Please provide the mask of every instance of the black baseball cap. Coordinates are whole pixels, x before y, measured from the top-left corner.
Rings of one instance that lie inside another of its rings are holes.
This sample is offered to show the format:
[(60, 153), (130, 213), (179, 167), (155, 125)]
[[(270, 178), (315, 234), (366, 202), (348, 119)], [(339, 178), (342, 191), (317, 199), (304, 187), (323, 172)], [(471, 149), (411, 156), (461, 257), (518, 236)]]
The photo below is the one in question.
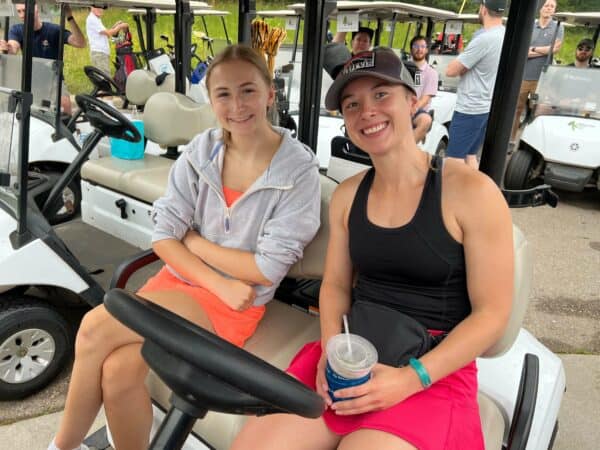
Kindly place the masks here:
[(358, 30), (352, 32), (351, 36), (352, 40), (358, 33), (364, 33), (368, 34), (370, 40), (373, 40), (374, 30), (368, 27), (364, 27), (360, 26)]
[(400, 84), (405, 86), (416, 94), (413, 80), (408, 70), (400, 59), (392, 49), (385, 47), (378, 47), (372, 50), (360, 53), (354, 56), (346, 62), (327, 92), (325, 100), (325, 105), (328, 110), (336, 110), (340, 109), (340, 97), (346, 85), (351, 81), (361, 77), (368, 76), (375, 77), (393, 84)]
[(577, 47), (582, 46), (587, 46), (592, 49), (594, 49), (594, 43), (592, 39), (586, 38), (582, 38), (577, 45)]
[(507, 0), (477, 0), (477, 2), (483, 5), (489, 10), (494, 11), (500, 13), (504, 13), (507, 8)]

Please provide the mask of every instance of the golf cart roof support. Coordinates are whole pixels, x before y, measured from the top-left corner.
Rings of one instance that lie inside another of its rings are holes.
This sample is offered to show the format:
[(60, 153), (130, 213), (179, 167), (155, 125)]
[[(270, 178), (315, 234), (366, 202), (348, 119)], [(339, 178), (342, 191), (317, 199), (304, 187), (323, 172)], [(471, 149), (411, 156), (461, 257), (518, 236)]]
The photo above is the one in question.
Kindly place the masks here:
[(142, 30), (141, 17), (138, 15), (133, 15), (133, 18), (136, 25), (136, 29), (138, 37), (140, 48), (141, 51), (143, 55), (147, 55), (147, 51), (146, 47), (145, 40)]
[[(298, 45), (300, 27), (301, 19), (302, 21), (302, 16), (298, 15), (297, 17), (296, 15), (296, 21), (294, 35), (294, 42), (292, 54), (291, 58), (291, 62), (295, 62)], [(288, 88), (288, 100), (290, 97), (290, 92)], [(291, 84), (290, 87), (291, 89)]]
[(33, 47), (31, 43), (33, 39), (34, 16), (35, 0), (25, 0), (25, 14), (23, 35), (22, 64), (21, 94), (23, 98), (19, 131), (19, 159), (18, 163), (19, 167), (18, 180), (19, 189), (21, 193), (18, 198), (18, 218), (16, 240), (13, 244), (19, 247), (31, 238), (27, 228), (27, 198), (26, 187), (28, 183), (29, 147), (30, 123), (30, 110), (32, 102), (32, 95), (31, 91), (32, 83), (32, 69)]
[[(207, 37), (209, 37), (210, 36), (205, 18), (205, 16), (200, 16), (203, 27), (205, 31)], [(214, 57), (214, 50), (212, 44), (212, 40), (209, 39), (207, 42), (210, 55)], [(225, 28), (225, 33), (227, 33), (226, 29)], [(221, 19), (223, 20), (223, 16)]]
[(397, 14), (395, 11), (392, 15), (392, 20), (391, 20), (389, 36), (387, 47), (393, 48), (393, 44), (396, 26), (397, 18)]
[(336, 0), (315, 0), (306, 2), (302, 60), (301, 81), (300, 93), (302, 93), (299, 106), (298, 139), (315, 151), (317, 147), (317, 139), (320, 110), (320, 98), (322, 78), (323, 56), (323, 51), (326, 33), (326, 19), (336, 8)]
[(60, 6), (60, 26), (58, 43), (59, 41), (57, 58), (54, 63), (54, 67), (58, 75), (58, 80), (56, 92), (56, 104), (57, 112), (55, 116), (55, 123), (54, 125), (55, 131), (52, 136), (55, 141), (62, 137), (60, 132), (61, 128), (61, 105), (63, 72), (64, 40), (65, 28), (66, 20), (65, 5), (63, 2)]
[(374, 46), (380, 46), (380, 42), (383, 22), (381, 18), (378, 17), (376, 20), (376, 28), (375, 33)]
[(433, 34), (434, 28), (434, 22), (432, 18), (427, 18), (427, 23), (426, 32), (425, 36), (427, 40), (426, 42), (430, 42)]
[(186, 91), (186, 83), (187, 75), (190, 71), (190, 58), (189, 51), (183, 51), (189, 48), (191, 41), (191, 29), (193, 22), (193, 17), (190, 6), (189, 0), (176, 0), (175, 17), (176, 29), (180, 29), (180, 33), (175, 33), (175, 87), (175, 91), (185, 95)]
[[(226, 40), (227, 45), (231, 45), (231, 41), (229, 36), (227, 27), (225, 19), (225, 16), (222, 16), (220, 17), (224, 32)], [(208, 29), (206, 32), (208, 37)]]
[(528, 52), (529, 41), (522, 36), (530, 36), (532, 32), (537, 4), (536, 2), (520, 1), (522, 2), (511, 2), (505, 35), (501, 54), (488, 123), (492, 123), (496, 126), (487, 128), (481, 158), (480, 170), (488, 175), (499, 185), (501, 184), (506, 160), (506, 154), (519, 92)]
[(251, 41), (251, 24), (256, 16), (256, 0), (239, 0), (238, 19), (238, 43), (245, 43), (249, 45)]
[(594, 43), (594, 47), (598, 46), (597, 45), (598, 40), (600, 35), (600, 24), (598, 24), (594, 32), (593, 38), (592, 38)]
[(144, 20), (145, 20), (146, 33), (147, 49), (148, 52), (155, 50), (154, 45), (154, 41), (155, 37), (154, 34), (154, 30), (157, 18), (156, 12), (155, 12), (154, 8), (148, 8), (146, 12)]

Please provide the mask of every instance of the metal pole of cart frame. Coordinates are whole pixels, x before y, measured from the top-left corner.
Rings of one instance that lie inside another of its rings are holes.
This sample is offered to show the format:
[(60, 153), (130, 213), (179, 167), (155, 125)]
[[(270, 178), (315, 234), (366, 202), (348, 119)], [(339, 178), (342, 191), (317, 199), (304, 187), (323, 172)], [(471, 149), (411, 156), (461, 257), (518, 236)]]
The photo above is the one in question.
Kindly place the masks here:
[(174, 44), (175, 48), (175, 88), (176, 92), (181, 93), (185, 95), (186, 91), (186, 84), (187, 76), (190, 71), (190, 56), (188, 51), (191, 41), (191, 28), (193, 21), (189, 0), (176, 0), (175, 11), (175, 28), (179, 30), (175, 35), (175, 40)]
[(314, 151), (317, 147), (317, 139), (320, 110), (320, 104), (323, 58), (323, 50), (326, 34), (326, 20), (336, 7), (336, 0), (316, 0), (306, 2), (303, 43), (301, 79), (299, 113), (298, 138)]
[(507, 149), (521, 83), (523, 77), (529, 44), (529, 39), (523, 39), (523, 36), (531, 36), (537, 3), (528, 1), (512, 1), (510, 9), (507, 25), (489, 117), (488, 124), (494, 124), (494, 127), (487, 127), (481, 158), (480, 170), (488, 175), (499, 185), (501, 184), (505, 166)]
[(32, 61), (33, 49), (31, 43), (33, 39), (34, 15), (35, 0), (25, 0), (26, 4), (24, 26), (22, 56), (22, 68), (21, 91), (23, 98), (21, 106), (21, 114), (19, 132), (19, 162), (18, 187), (21, 193), (18, 198), (18, 218), (16, 240), (13, 244), (19, 247), (29, 240), (29, 234), (27, 230), (27, 194), (28, 172), (29, 148), (30, 120), (30, 109), (32, 101), (31, 91), (32, 77)]
[(251, 24), (256, 16), (256, 0), (239, 0), (238, 19), (238, 43), (245, 43), (249, 45), (251, 42)]
[(62, 104), (62, 87), (64, 78), (63, 73), (64, 63), (63, 59), (64, 53), (64, 39), (66, 19), (65, 8), (65, 4), (61, 4), (60, 9), (60, 18), (59, 41), (57, 58), (54, 63), (54, 67), (57, 74), (58, 80), (56, 92), (56, 107), (57, 109), (55, 117), (55, 123), (54, 125), (55, 131), (52, 136), (53, 140), (56, 141), (63, 137), (60, 132), (61, 128), (62, 114), (61, 108)]

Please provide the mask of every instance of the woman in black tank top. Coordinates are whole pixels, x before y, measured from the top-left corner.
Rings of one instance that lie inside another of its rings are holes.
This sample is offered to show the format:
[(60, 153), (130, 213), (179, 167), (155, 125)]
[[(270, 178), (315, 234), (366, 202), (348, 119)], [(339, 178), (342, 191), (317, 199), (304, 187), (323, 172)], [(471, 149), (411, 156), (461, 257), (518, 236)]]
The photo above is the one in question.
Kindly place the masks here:
[[(414, 89), (401, 61), (390, 49), (378, 48), (351, 59), (337, 77), (326, 97), (326, 108), (341, 110), (350, 140), (371, 156), (373, 168), (342, 182), (333, 195), (330, 206), (330, 237), (320, 298), (321, 341), (307, 346), (295, 357), (288, 371), (321, 394), (330, 407), (323, 416), (325, 424), (292, 416), (253, 420), (241, 435), (248, 448), (272, 448), (266, 442), (278, 442), (276, 429), (284, 430), (286, 436), (301, 432), (303, 437), (295, 448), (337, 448), (343, 440), (343, 448), (483, 449), (483, 442), (477, 400), (477, 376), (475, 358), (487, 350), (503, 333), (510, 313), (513, 281), (512, 224), (508, 208), (497, 186), (483, 174), (456, 160), (443, 161), (422, 151), (413, 140), (411, 118), (416, 102)], [(376, 303), (411, 316), (433, 333), (448, 333), (441, 343), (407, 366), (395, 367), (379, 364), (373, 369), (371, 379), (362, 385), (337, 391), (334, 396), (349, 399), (332, 403), (328, 395), (325, 375), (326, 355), (321, 351), (331, 337), (342, 331), (342, 315), (349, 312), (353, 300)]]

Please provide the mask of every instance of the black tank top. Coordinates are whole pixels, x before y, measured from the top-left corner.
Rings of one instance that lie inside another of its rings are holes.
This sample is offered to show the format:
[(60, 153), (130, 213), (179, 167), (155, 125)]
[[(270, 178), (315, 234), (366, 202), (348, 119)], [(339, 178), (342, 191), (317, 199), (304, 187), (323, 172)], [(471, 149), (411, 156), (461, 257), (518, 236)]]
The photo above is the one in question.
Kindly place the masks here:
[(370, 169), (361, 182), (354, 198), (349, 217), (349, 246), (351, 259), (358, 275), (353, 292), (353, 300), (361, 299), (381, 304), (410, 315), (429, 329), (449, 331), (467, 316), (471, 310), (467, 289), (464, 253), (463, 246), (448, 233), (442, 218), (441, 201), (442, 159), (434, 157), (427, 175), (421, 198), (414, 216), (407, 224), (397, 228), (380, 227), (370, 222), (367, 216), (367, 200), (376, 170)]

